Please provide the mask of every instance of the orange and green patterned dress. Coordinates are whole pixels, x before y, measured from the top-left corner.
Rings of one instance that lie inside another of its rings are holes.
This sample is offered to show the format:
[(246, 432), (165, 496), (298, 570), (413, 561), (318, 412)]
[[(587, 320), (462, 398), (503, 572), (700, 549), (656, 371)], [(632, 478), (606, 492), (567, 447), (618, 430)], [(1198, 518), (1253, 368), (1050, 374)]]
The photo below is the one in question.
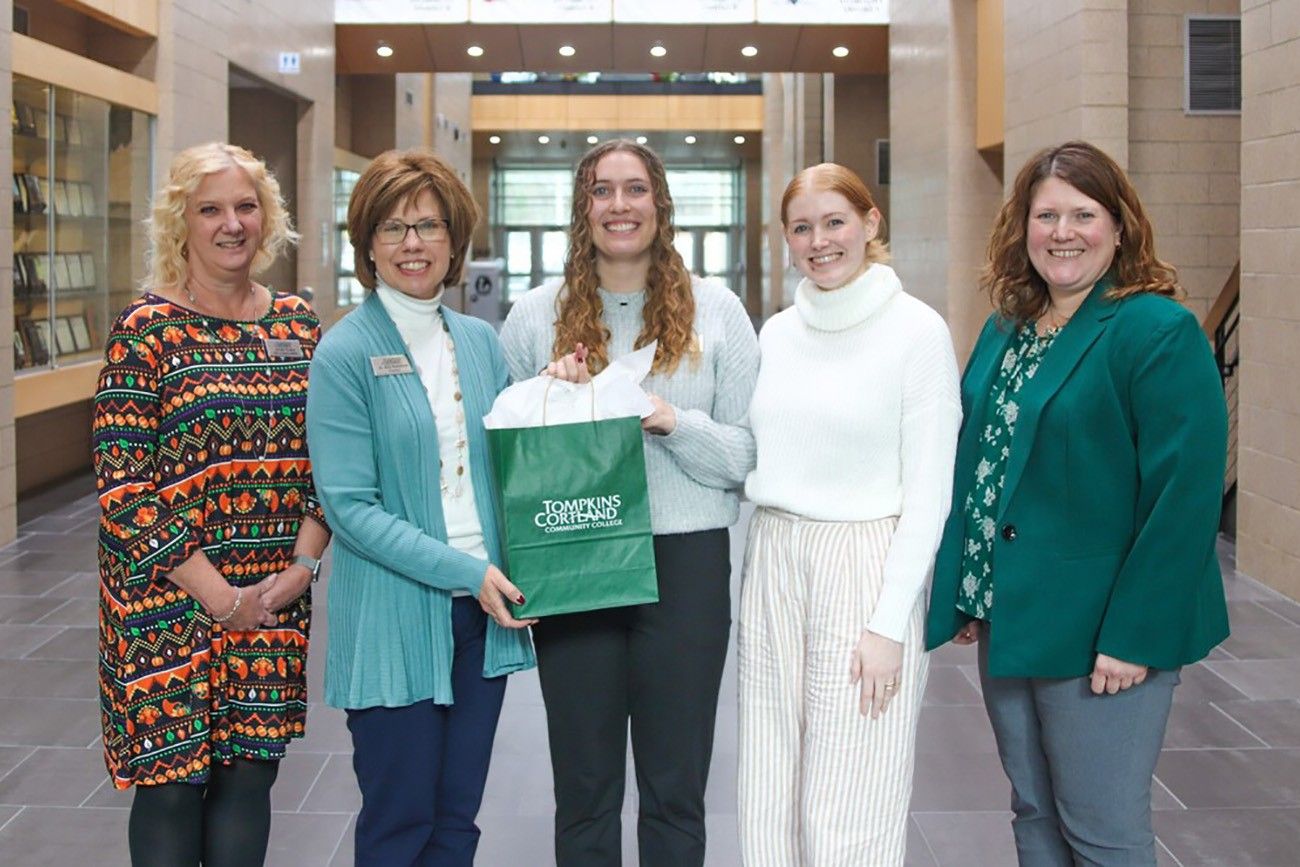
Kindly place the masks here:
[(319, 322), (309, 306), (296, 296), (277, 294), (266, 314), (256, 322), (229, 321), (202, 314), (147, 293), (123, 310), (110, 333), (94, 406), (93, 455), (102, 514), (99, 536), (100, 609), (99, 678), (106, 764), (115, 786), (206, 781), (212, 761), (282, 758), (288, 739), (303, 736), (307, 703), (305, 674), (311, 601), (309, 592), (280, 611), (278, 626), (244, 632), (223, 630), (197, 602), (169, 579), (169, 573), (200, 549), (232, 586), (249, 586), (290, 565), (296, 535), (304, 515), (325, 523), (312, 483), (304, 428), (308, 367), (320, 336)]

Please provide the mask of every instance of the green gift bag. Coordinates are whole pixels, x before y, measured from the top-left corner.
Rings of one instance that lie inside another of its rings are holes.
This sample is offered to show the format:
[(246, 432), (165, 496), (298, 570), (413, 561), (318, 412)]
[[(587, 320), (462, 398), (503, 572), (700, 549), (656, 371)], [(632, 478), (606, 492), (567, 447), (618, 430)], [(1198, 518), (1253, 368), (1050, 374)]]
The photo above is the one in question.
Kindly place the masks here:
[(628, 417), (539, 427), (488, 429), (487, 434), (502, 501), (503, 534), (508, 576), (525, 596), (525, 604), (513, 606), (516, 617), (537, 617), (659, 601), (640, 419)]

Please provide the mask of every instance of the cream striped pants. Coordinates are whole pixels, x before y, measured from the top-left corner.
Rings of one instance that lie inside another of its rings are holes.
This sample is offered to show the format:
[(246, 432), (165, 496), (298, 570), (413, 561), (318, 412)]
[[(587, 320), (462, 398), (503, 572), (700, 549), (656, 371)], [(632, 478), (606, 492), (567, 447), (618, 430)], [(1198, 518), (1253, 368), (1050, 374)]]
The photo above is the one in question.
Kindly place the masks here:
[(929, 665), (922, 646), (923, 599), (912, 613), (905, 639), (900, 689), (884, 715), (873, 721), (859, 712), (860, 686), (849, 682), (851, 654), (881, 592), (883, 567), (897, 521), (894, 517), (867, 522), (816, 522), (773, 509), (758, 508), (749, 527), (738, 627), (740, 701), (739, 716), (739, 821), (743, 862), (746, 867), (879, 867), (903, 864), (914, 760), (916, 724)]

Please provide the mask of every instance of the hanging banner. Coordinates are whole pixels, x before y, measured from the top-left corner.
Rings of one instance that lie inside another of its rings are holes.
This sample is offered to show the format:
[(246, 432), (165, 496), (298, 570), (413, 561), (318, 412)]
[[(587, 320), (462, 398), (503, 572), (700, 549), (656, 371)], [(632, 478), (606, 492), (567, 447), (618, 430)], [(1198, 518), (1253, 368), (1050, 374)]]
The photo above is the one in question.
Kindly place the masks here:
[(755, 0), (613, 0), (613, 15), (616, 23), (712, 24), (737, 23), (752, 23), (755, 19)]
[(781, 23), (810, 25), (819, 24), (847, 25), (852, 24), (887, 24), (889, 20), (889, 0), (756, 0), (756, 18), (759, 23)]
[(469, 15), (471, 23), (523, 24), (528, 23), (609, 23), (612, 19), (612, 0), (470, 0)]
[(469, 18), (469, 0), (335, 0), (335, 23), (342, 24), (410, 23), (417, 24), (440, 23), (465, 23)]

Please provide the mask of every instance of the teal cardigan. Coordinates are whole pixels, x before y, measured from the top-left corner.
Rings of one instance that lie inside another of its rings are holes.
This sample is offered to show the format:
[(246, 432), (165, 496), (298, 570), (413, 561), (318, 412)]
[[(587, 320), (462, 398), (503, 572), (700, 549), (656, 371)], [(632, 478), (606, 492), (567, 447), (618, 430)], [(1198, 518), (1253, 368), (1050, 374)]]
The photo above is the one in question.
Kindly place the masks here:
[[(1225, 467), (1227, 420), (1222, 387), (1208, 342), (1192, 313), (1169, 298), (1144, 293), (1114, 302), (1099, 285), (1092, 291), (1045, 356), (1038, 373), (1018, 394), (1019, 410), (995, 527), (993, 562), (994, 599), (988, 636), (989, 670), (993, 676), (1070, 677), (1091, 673), (1097, 653), (1166, 670), (1199, 660), (1228, 635), (1227, 610), (1215, 549)], [(937, 554), (927, 627), (927, 647), (945, 644), (969, 618), (955, 608), (964, 540), (962, 504), (972, 483), (991, 388), (1012, 336), (1010, 324), (993, 315), (979, 337), (962, 380), (963, 423), (956, 460), (953, 507)]]
[[(428, 698), (441, 705), (453, 704), (451, 590), (478, 594), (488, 563), (449, 547), (442, 508), (437, 430), (427, 395), (398, 331), (374, 293), (326, 333), (312, 361), (307, 409), (308, 441), (316, 489), (333, 532), (333, 559), (328, 598), (329, 636), (324, 683), (326, 703), (338, 707), (405, 706)], [(502, 564), (495, 487), (482, 419), (509, 378), (495, 331), (486, 323), (443, 307), (442, 312), (455, 345), (469, 442), (469, 466), (484, 543), (493, 564)], [(536, 664), (527, 630), (505, 630), (489, 619), (483, 674), (490, 678), (531, 667)], [(412, 372), (376, 377), (370, 359), (381, 356), (404, 356)]]

